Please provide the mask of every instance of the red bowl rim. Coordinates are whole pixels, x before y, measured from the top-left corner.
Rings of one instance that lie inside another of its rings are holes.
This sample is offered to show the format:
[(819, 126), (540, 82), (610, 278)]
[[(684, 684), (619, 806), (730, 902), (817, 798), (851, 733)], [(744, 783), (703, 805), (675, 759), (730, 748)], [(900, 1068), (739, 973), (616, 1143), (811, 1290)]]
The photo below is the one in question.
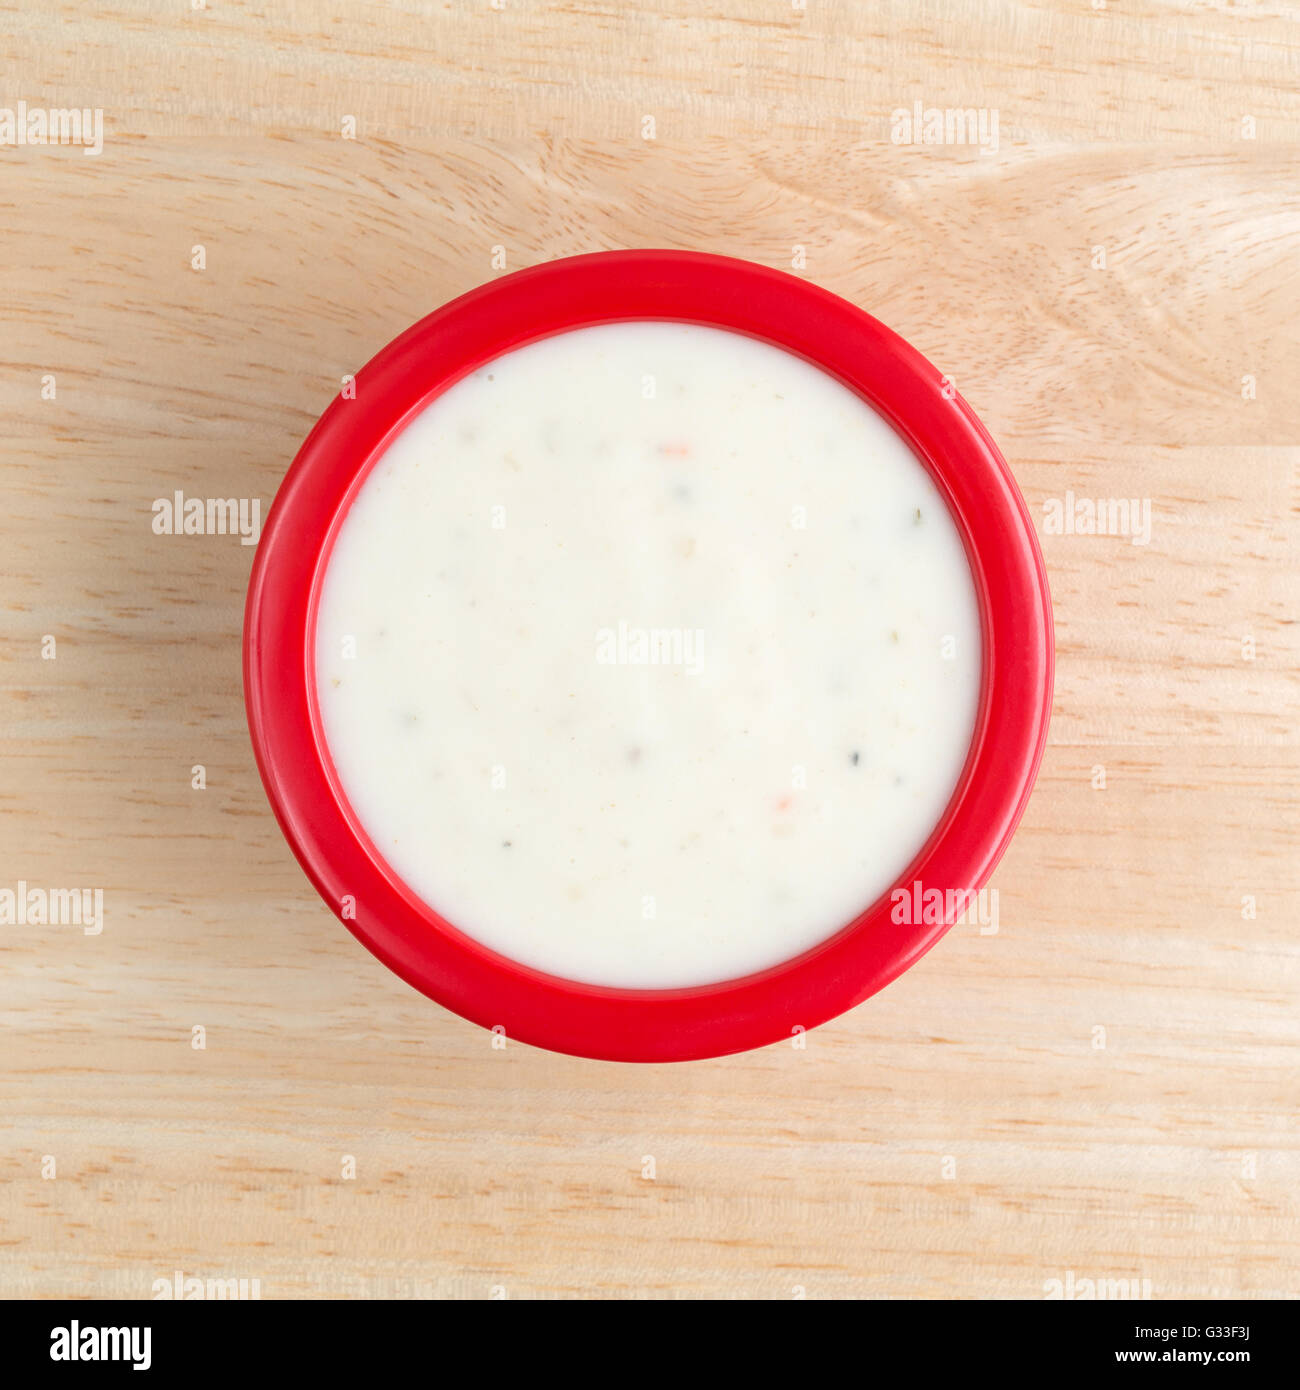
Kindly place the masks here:
[(1051, 607), (1045, 567), (1026, 506), (992, 438), (946, 377), (900, 337), (854, 305), (798, 277), (740, 259), (670, 249), (583, 254), (515, 272), (472, 290), (425, 317), (384, 348), (355, 377), (355, 398), (337, 396), (303, 443), (275, 498), (251, 569), (244, 628), (244, 697), (258, 768), (281, 829), (320, 895), (366, 947), (412, 986), (464, 1017), (516, 1040), (571, 1054), (611, 1060), (668, 1061), (718, 1056), (788, 1039), (853, 1007), (913, 965), (952, 925), (946, 913), (932, 922), (894, 923), (888, 892), (828, 940), (786, 962), (740, 979), (686, 989), (636, 990), (580, 984), (522, 965), (464, 935), (414, 895), (375, 849), (348, 804), (324, 742), (315, 695), (314, 635), (320, 583), (334, 538), (356, 492), (387, 444), (437, 394), (505, 351), (581, 326), (634, 319), (713, 325), (766, 341), (821, 367), (863, 397), (910, 443), (944, 495), (966, 547), (982, 616), (982, 677), (975, 732), (961, 777), (940, 823), (895, 886), (977, 891), (985, 885), (1023, 814), (1045, 745), (1051, 704), (1054, 656)]

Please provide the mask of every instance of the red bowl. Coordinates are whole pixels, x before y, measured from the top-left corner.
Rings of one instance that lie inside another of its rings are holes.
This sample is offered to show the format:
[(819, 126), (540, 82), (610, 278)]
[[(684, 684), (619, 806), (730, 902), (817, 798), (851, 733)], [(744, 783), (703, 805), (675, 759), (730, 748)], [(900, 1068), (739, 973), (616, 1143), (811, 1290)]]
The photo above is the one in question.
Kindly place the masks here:
[(470, 292), (424, 318), (381, 351), (357, 376), (355, 399), (336, 398), (308, 436), (276, 496), (252, 568), (244, 632), (244, 683), (249, 725), (259, 769), (279, 824), (312, 883), (365, 946), (407, 982), (465, 1018), (524, 1042), (582, 1056), (627, 1061), (671, 1061), (722, 1055), (786, 1039), (858, 1004), (909, 967), (945, 933), (951, 921), (896, 925), (888, 893), (824, 943), (774, 968), (714, 985), (664, 990), (615, 989), (569, 981), (517, 963), (468, 938), (414, 895), (379, 854), (347, 802), (324, 740), (315, 689), (315, 621), (322, 577), (339, 526), (368, 471), (398, 432), (440, 392), (507, 350), (577, 327), (623, 320), (666, 320), (716, 326), (766, 341), (807, 360), (846, 384), (891, 422), (929, 469), (963, 537), (978, 596), (982, 629), (982, 680), (974, 736), (962, 775), (941, 821), (897, 884), (975, 891), (985, 884), (1013, 834), (1030, 794), (1048, 731), (1053, 671), (1052, 617), (1045, 569), (1026, 506), (995, 444), (972, 411), (935, 368), (896, 334), (851, 304), (796, 277), (744, 261), (698, 253), (652, 250), (583, 255), (516, 272)]

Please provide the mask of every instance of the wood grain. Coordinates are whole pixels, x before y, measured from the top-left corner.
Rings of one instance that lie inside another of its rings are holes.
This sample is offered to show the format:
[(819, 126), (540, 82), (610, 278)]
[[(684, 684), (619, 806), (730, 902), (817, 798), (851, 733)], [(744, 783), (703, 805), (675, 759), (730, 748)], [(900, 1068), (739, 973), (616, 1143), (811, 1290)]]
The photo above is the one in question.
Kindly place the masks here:
[[(1300, 54), (1291, 4), (1005, 3), (545, 5), (131, 4), (61, 5), (0, 7), (5, 103), (103, 107), (105, 150), (0, 149), (0, 410), (5, 435), (0, 698), (0, 884), (102, 885), (106, 929), (0, 926), (0, 1293), (142, 1297), (171, 1272), (260, 1279), (262, 1296), (643, 1297), (1040, 1296), (1052, 1277), (1149, 1278), (1154, 1298), (1300, 1293), (1297, 1081), (1300, 506), (1300, 273)], [(1002, 444), (1036, 518), (1064, 495), (1150, 499), (1151, 539), (1043, 534), (1056, 611), (1059, 667), (1050, 749), (1023, 827), (998, 872), (999, 931), (963, 928), (870, 1003), (790, 1046), (708, 1063), (630, 1069), (491, 1041), (405, 987), (355, 944), (317, 899), (280, 836), (259, 785), (242, 718), (239, 635), (251, 550), (229, 537), (154, 536), (150, 503), (172, 493), (271, 498), (299, 442), (346, 374), (432, 306), (507, 269), (595, 248), (693, 246), (790, 268), (872, 310), (948, 371)], [(913, 102), (998, 109), (1000, 150), (892, 144), (889, 112)]]

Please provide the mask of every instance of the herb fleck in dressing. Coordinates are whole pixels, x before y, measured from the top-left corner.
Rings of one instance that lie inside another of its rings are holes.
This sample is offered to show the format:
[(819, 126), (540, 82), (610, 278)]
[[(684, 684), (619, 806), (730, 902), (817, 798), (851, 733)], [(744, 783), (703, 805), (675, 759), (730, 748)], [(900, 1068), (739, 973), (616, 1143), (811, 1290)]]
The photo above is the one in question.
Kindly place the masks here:
[(981, 674), (977, 599), (958, 533), (930, 477), (889, 425), (854, 394), (799, 358), (739, 335), (691, 325), (631, 323), (581, 329), (511, 352), (452, 387), (409, 423), (362, 486), (339, 535), (323, 581), (317, 632), (317, 688), (326, 740), (353, 811), (394, 870), (452, 924), (506, 956), (561, 976), (602, 985), (657, 988), (713, 983), (780, 963), (832, 935), (889, 888), (930, 835), (957, 784), (973, 728)]

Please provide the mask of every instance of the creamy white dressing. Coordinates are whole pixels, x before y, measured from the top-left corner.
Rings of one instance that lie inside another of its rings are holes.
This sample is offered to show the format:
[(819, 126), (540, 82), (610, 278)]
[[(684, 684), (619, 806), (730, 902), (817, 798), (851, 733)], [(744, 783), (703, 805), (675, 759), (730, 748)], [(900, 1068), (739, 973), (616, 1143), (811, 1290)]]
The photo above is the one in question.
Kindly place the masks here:
[(937, 825), (959, 777), (973, 729), (981, 674), (977, 595), (957, 530), (927, 471), (888, 424), (848, 388), (791, 354), (739, 335), (700, 326), (641, 322), (577, 329), (505, 355), (450, 388), (403, 429), (364, 482), (339, 533), (324, 576), (317, 628), (318, 691), (325, 738), (350, 804), (379, 851), (409, 886), (460, 930), (510, 958), (570, 979), (619, 987), (674, 988), (734, 978), (785, 961), (833, 935), (890, 887)]

